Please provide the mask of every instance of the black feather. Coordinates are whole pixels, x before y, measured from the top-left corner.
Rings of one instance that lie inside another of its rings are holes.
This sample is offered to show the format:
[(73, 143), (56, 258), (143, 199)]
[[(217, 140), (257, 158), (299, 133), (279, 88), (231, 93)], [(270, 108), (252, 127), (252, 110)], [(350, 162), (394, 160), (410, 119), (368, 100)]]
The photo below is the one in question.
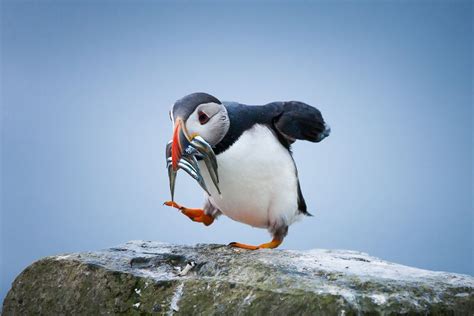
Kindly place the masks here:
[(287, 102), (273, 102), (265, 106), (274, 109), (272, 110), (280, 113), (276, 116), (275, 116), (273, 124), (276, 131), (289, 140), (291, 143), (298, 139), (314, 142), (318, 142), (322, 139), (320, 135), (325, 131), (326, 127), (324, 120), (319, 110), (302, 102), (292, 101)]
[(220, 143), (215, 146), (214, 151), (218, 154), (224, 151), (232, 145), (241, 135), (245, 131), (257, 124), (262, 124), (266, 125), (275, 132), (281, 144), (289, 149), (291, 144), (297, 140), (307, 140), (313, 142), (320, 142), (326, 135), (322, 136), (326, 129), (324, 120), (319, 110), (305, 103), (296, 101), (289, 101), (285, 102), (274, 102), (261, 106), (254, 106), (241, 104), (234, 102), (223, 102), (228, 112), (230, 123), (230, 129)]

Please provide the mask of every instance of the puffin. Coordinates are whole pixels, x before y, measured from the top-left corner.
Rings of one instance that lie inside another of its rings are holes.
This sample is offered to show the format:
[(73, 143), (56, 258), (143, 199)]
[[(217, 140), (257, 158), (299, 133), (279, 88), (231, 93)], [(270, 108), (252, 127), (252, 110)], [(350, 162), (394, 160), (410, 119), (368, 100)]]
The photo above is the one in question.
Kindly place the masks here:
[[(252, 250), (278, 247), (287, 235), (289, 226), (305, 216), (312, 216), (308, 211), (301, 189), (296, 165), (292, 155), (291, 146), (296, 140), (304, 140), (317, 143), (329, 136), (331, 130), (318, 109), (300, 101), (285, 101), (273, 102), (263, 105), (247, 105), (235, 102), (223, 102), (208, 93), (199, 92), (187, 95), (175, 102), (169, 114), (173, 125), (173, 135), (166, 147), (166, 157), (171, 195), (171, 199), (163, 204), (177, 209), (191, 220), (209, 226), (219, 215), (224, 215), (234, 220), (254, 227), (267, 229), (272, 237), (272, 241), (258, 245), (251, 245), (233, 241), (229, 246)], [(202, 208), (189, 208), (181, 205), (174, 201), (174, 189), (177, 172), (180, 168), (197, 181), (205, 192), (205, 201)]]

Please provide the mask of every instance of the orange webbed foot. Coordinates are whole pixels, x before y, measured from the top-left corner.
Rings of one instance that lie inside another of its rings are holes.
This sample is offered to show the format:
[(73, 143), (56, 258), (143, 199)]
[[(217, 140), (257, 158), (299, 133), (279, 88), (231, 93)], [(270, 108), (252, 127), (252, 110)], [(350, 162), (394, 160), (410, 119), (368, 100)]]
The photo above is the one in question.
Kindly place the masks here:
[(277, 248), (282, 242), (282, 240), (279, 240), (274, 238), (271, 242), (265, 243), (258, 246), (251, 245), (235, 242), (230, 243), (229, 246), (237, 248), (252, 250), (262, 249), (267, 248), (274, 249), (272, 248)]
[(178, 209), (185, 215), (193, 221), (202, 223), (206, 226), (208, 226), (212, 224), (214, 220), (212, 216), (205, 214), (204, 210), (195, 208), (187, 208), (173, 201), (167, 201), (163, 204), (171, 207)]

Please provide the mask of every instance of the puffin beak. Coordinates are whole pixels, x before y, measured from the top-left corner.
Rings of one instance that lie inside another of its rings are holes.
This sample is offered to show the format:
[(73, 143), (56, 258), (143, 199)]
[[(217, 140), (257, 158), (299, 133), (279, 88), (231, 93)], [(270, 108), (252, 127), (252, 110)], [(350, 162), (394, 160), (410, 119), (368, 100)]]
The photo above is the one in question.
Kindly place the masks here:
[(201, 137), (197, 133), (190, 136), (187, 131), (183, 119), (178, 117), (175, 122), (172, 140), (166, 145), (166, 156), (169, 180), (170, 180), (170, 188), (172, 200), (174, 200), (174, 191), (176, 176), (178, 169), (182, 169), (197, 181), (204, 190), (210, 195), (199, 168), (198, 162), (196, 156), (203, 159), (213, 182), (219, 194), (221, 193), (218, 186), (219, 180), (217, 170), (217, 161), (211, 146)]
[(181, 118), (177, 118), (173, 131), (172, 144), (171, 148), (172, 166), (173, 171), (177, 171), (178, 169), (178, 164), (180, 159), (182, 155), (183, 147), (181, 142), (181, 138), (182, 139), (187, 137), (184, 135), (183, 127), (182, 126), (183, 122)]

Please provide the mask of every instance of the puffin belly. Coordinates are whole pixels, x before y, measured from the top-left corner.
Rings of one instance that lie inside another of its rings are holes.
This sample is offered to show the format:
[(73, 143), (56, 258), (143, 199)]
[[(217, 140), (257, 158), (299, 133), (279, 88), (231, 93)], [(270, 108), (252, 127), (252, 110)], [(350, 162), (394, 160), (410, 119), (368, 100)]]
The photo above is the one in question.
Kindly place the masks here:
[(224, 214), (232, 219), (255, 227), (266, 228), (282, 225), (290, 225), (298, 216), (298, 203), (296, 169), (289, 151), (283, 147), (271, 130), (263, 125), (256, 125), (250, 129), (244, 132), (238, 140), (228, 149), (217, 156), (221, 195), (217, 191), (213, 184), (208, 172), (203, 163), (201, 163), (201, 170), (211, 195), (209, 201)]

